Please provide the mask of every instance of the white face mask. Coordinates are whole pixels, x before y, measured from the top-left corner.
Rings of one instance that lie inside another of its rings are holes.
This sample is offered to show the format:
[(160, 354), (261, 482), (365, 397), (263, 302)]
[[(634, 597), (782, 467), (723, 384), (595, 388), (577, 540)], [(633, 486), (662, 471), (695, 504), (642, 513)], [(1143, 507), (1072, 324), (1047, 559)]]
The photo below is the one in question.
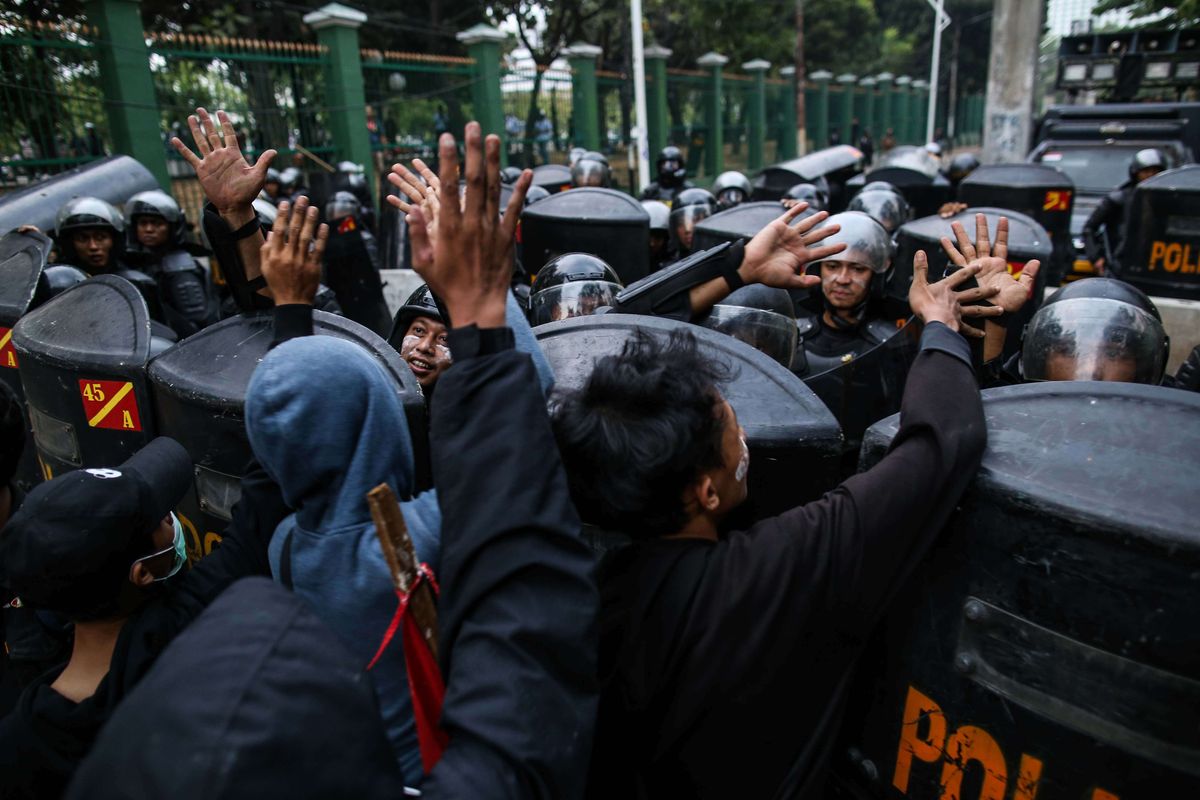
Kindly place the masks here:
[(741, 445), (741, 455), (735, 471), (735, 479), (740, 483), (744, 482), (747, 476), (750, 460), (750, 453), (744, 435), (738, 437)]

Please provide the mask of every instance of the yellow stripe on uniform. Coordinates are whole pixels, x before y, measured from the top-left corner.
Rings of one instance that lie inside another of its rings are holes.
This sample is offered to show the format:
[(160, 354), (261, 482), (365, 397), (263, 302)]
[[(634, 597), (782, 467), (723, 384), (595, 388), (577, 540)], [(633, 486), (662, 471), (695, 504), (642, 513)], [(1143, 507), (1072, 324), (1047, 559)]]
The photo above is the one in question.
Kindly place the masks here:
[(99, 412), (88, 421), (89, 426), (95, 427), (106, 418), (106, 417), (119, 402), (132, 390), (133, 386), (132, 382), (127, 382), (122, 387), (108, 402)]

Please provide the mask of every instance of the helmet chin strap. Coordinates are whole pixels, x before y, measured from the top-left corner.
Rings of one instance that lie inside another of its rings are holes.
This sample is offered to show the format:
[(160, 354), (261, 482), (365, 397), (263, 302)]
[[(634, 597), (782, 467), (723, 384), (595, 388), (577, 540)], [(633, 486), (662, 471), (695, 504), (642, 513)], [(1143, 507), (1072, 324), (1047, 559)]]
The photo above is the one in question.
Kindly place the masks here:
[(822, 295), (825, 307), (829, 313), (829, 317), (832, 321), (834, 327), (840, 331), (848, 331), (856, 329), (861, 325), (867, 309), (867, 300), (863, 301), (850, 310), (853, 320), (848, 320), (839, 315), (839, 309), (835, 308), (824, 295)]

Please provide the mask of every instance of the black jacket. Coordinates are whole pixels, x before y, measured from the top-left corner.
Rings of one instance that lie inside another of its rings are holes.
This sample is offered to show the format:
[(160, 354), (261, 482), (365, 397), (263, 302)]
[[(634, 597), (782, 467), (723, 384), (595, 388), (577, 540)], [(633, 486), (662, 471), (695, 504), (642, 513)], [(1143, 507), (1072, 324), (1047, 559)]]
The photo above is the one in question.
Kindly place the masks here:
[(601, 661), (602, 696), (588, 791), (595, 798), (683, 797), (754, 798), (811, 796), (822, 779), (841, 711), (844, 684), (867, 635), (901, 582), (928, 550), (976, 470), (985, 445), (986, 425), (965, 342), (937, 324), (927, 327), (923, 347), (908, 377), (899, 431), (887, 456), (871, 470), (854, 476), (821, 499), (713, 541), (657, 539), (636, 544), (612, 557), (602, 572)]
[[(93, 696), (76, 705), (50, 688), (65, 664), (49, 671), (22, 692), (16, 709), (0, 722), (0, 797), (50, 798), (59, 796), (109, 716), (149, 669), (170, 642), (228, 586), (240, 577), (270, 574), (266, 548), (277, 523), (288, 513), (277, 487), (255, 463), (242, 482), (242, 497), (233, 510), (233, 518), (220, 547), (190, 570), (167, 583), (160, 596), (154, 598), (127, 620), (116, 642), (109, 671)], [(189, 690), (185, 684), (176, 687), (181, 695)]]
[[(534, 366), (528, 355), (513, 351), (511, 334), (495, 337), (480, 352), (469, 329), (449, 334), (455, 363), (440, 380), (432, 420), (434, 469), (443, 515), (439, 610), (441, 668), (447, 684), (442, 720), (450, 745), (421, 788), (426, 799), (570, 798), (582, 795), (595, 711), (595, 615), (598, 595), (591, 578), (592, 558), (582, 542)], [(361, 673), (341, 655), (335, 637), (277, 589), (245, 582), (220, 601), (167, 652), (143, 684), (118, 711), (72, 787), (71, 798), (255, 798), (401, 797), (398, 770)], [(297, 334), (303, 326), (294, 320), (282, 326)], [(262, 625), (247, 623), (262, 614), (270, 618)]]
[(1083, 234), (1086, 256), (1093, 263), (1099, 258), (1104, 258), (1109, 262), (1109, 266), (1119, 266), (1123, 243), (1126, 211), (1136, 185), (1130, 181), (1108, 193), (1095, 208), (1084, 225)]

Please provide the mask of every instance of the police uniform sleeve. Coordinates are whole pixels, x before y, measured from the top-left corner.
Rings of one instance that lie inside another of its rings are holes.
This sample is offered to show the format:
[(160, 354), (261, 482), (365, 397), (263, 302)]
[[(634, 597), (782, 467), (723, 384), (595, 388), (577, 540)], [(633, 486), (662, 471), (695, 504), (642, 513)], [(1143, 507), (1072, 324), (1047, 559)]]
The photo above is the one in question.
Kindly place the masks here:
[(815, 614), (849, 633), (864, 632), (935, 539), (978, 467), (986, 442), (986, 430), (980, 398), (963, 338), (936, 322), (926, 327), (921, 350), (909, 374), (902, 405), (899, 429), (886, 455), (873, 468), (854, 476), (817, 501), (801, 506), (730, 537), (728, 551), (730, 570), (761, 587), (763, 608), (780, 615), (778, 624)]
[(159, 279), (164, 303), (174, 312), (171, 316), (172, 328), (183, 338), (195, 333), (211, 321), (209, 296), (200, 271), (193, 269), (162, 270)]
[(512, 338), (468, 328), (449, 333), (454, 363), (440, 379), (432, 408), (431, 440), (434, 476), (443, 515), (439, 610), (442, 671), (447, 683), (441, 724), (449, 736), (449, 746), (421, 789), (428, 798), (582, 797), (596, 703), (595, 624), (597, 593), (591, 577), (592, 559), (580, 536), (580, 524), (573, 507), (531, 357), (512, 349)]

